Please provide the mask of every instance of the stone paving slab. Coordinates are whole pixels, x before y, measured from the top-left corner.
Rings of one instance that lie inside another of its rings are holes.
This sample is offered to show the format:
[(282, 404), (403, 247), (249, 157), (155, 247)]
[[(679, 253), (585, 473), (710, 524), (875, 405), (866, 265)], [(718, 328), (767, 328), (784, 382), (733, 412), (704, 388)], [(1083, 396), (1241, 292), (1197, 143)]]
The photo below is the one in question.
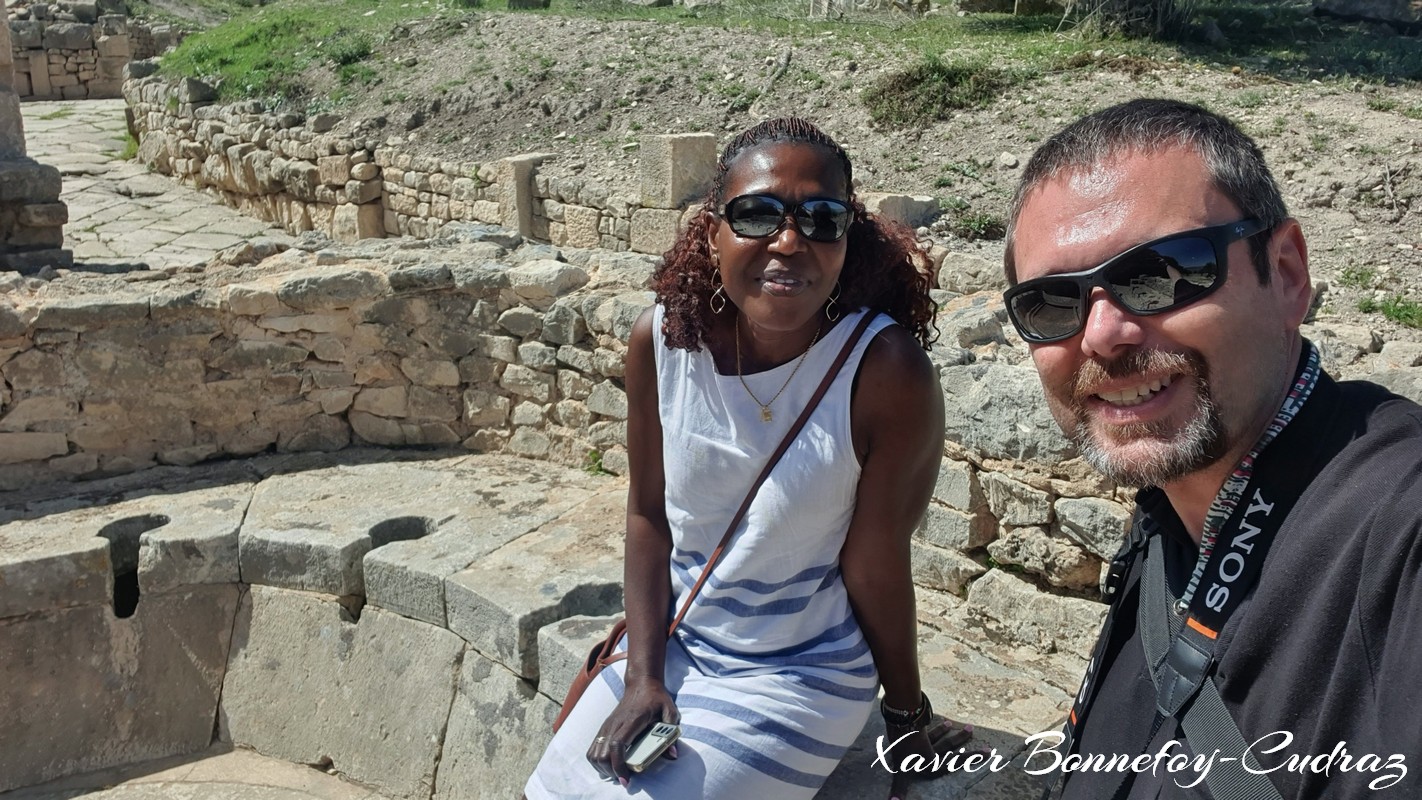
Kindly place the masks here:
[(288, 243), (294, 239), (278, 228), (243, 215), (210, 196), (167, 177), (148, 173), (143, 164), (120, 159), (127, 133), (123, 99), (31, 102), (21, 104), (29, 155), (37, 161), (57, 167), (64, 179), (61, 200), (69, 205), (70, 218), (64, 229), (65, 247), (74, 251), (77, 268), (92, 264), (143, 264), (153, 269), (189, 267), (205, 263), (224, 248), (255, 237), (265, 237)]
[(97, 800), (385, 800), (372, 789), (346, 781), (320, 770), (261, 755), (249, 750), (219, 744), (201, 753), (64, 778), (42, 785), (0, 794), (4, 800), (67, 800), (82, 796)]

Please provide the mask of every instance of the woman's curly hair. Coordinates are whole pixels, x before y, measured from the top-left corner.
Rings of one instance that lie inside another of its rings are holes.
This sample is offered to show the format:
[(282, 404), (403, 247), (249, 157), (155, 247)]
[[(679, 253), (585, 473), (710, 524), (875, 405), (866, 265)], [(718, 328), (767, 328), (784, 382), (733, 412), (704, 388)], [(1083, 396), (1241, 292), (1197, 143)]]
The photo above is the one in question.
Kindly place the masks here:
[(747, 150), (771, 143), (796, 143), (821, 147), (835, 156), (842, 167), (853, 213), (837, 303), (845, 309), (867, 308), (887, 314), (910, 332), (926, 350), (938, 336), (934, 320), (938, 306), (931, 298), (931, 261), (910, 230), (901, 224), (869, 214), (853, 193), (852, 165), (844, 149), (809, 121), (794, 117), (768, 120), (740, 134), (727, 145), (719, 158), (713, 187), (652, 276), (652, 284), (658, 302), (664, 306), (663, 333), (668, 346), (698, 351), (712, 328), (713, 314), (708, 303), (715, 288), (707, 234), (723, 201), (725, 179), (731, 165)]

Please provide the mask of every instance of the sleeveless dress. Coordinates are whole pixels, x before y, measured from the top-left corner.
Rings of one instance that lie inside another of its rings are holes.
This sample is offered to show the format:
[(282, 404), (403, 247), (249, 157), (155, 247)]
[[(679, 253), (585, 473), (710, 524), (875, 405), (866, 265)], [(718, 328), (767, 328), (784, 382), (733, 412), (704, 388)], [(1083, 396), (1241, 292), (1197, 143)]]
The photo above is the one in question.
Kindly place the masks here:
[[(606, 668), (587, 690), (548, 747), (524, 791), (529, 799), (650, 797), (659, 800), (770, 798), (812, 798), (866, 723), (877, 695), (878, 677), (870, 651), (851, 610), (838, 561), (854, 508), (860, 469), (852, 444), (850, 414), (851, 387), (867, 344), (893, 320), (881, 314), (870, 325), (815, 412), (764, 483), (714, 571), (667, 646), (665, 682), (680, 712), (682, 733), (677, 760), (660, 759), (626, 787), (602, 779), (584, 757), (591, 741), (622, 695), (625, 660)], [(669, 621), (696, 580), (749, 486), (801, 411), (865, 311), (849, 314), (811, 348), (800, 371), (773, 404), (774, 419), (767, 423), (735, 375), (718, 375), (710, 352), (666, 348), (661, 334), (662, 307), (654, 310), (655, 354), (662, 430), (666, 512), (673, 539)], [(744, 378), (759, 398), (772, 398), (795, 367), (795, 361)]]

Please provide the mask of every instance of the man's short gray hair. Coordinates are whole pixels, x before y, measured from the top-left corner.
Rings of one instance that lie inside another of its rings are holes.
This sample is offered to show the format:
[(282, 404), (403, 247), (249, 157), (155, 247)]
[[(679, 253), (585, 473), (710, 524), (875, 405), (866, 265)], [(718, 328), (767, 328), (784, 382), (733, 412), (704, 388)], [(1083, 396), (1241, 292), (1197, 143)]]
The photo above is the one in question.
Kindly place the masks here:
[[(1033, 155), (1024, 171), (1009, 210), (1004, 267), (1009, 283), (1017, 283), (1014, 250), (1015, 231), (1026, 199), (1036, 187), (1066, 171), (1088, 167), (1130, 152), (1150, 154), (1177, 147), (1189, 148), (1200, 156), (1216, 189), (1228, 197), (1247, 217), (1258, 218), (1269, 231), (1289, 217), (1285, 202), (1257, 144), (1229, 120), (1194, 104), (1164, 99), (1137, 99), (1095, 112), (1075, 122), (1047, 140)], [(1270, 272), (1267, 255), (1267, 237), (1254, 237), (1248, 241), (1261, 285), (1270, 283)]]

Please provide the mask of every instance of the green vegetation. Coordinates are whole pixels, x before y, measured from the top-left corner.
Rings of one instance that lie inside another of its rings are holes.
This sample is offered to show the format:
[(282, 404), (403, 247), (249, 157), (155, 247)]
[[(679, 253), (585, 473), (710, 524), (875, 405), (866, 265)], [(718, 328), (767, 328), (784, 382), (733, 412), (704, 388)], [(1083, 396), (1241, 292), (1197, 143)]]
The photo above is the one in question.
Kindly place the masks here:
[(137, 156), (140, 144), (137, 138), (129, 131), (125, 131), (124, 146), (118, 157), (123, 160), (132, 160)]
[(38, 115), (39, 120), (50, 120), (63, 119), (71, 116), (74, 112), (73, 106), (66, 106)]
[(1372, 288), (1376, 277), (1376, 271), (1370, 267), (1345, 267), (1339, 278), (1339, 284), (1345, 287), (1363, 289)]
[(1422, 303), (1408, 299), (1400, 295), (1392, 295), (1380, 302), (1370, 299), (1365, 299), (1359, 302), (1358, 309), (1365, 313), (1381, 313), (1384, 317), (1405, 326), (1422, 329)]
[(593, 449), (586, 453), (583, 464), (583, 471), (591, 475), (610, 475), (615, 474), (603, 467), (602, 454), (599, 450)]
[(874, 122), (901, 127), (916, 127), (951, 118), (952, 111), (986, 106), (1001, 97), (1007, 89), (1024, 81), (1028, 76), (1023, 72), (1013, 72), (979, 63), (948, 63), (931, 54), (917, 64), (879, 80), (865, 92), (864, 101)]

